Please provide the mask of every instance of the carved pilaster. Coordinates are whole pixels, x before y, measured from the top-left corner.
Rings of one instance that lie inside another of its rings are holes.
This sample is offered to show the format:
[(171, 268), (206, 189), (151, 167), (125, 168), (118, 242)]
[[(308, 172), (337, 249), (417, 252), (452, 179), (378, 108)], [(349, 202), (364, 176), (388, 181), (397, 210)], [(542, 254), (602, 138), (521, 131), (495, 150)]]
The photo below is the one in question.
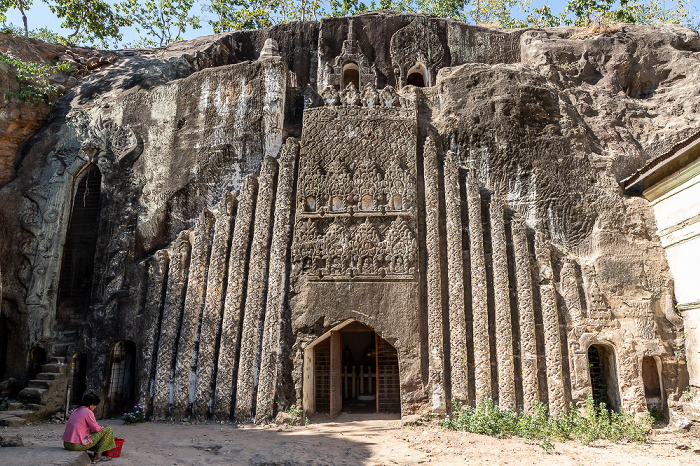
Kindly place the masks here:
[(140, 368), (138, 396), (139, 402), (145, 411), (150, 411), (150, 404), (151, 380), (155, 364), (154, 354), (158, 350), (156, 346), (158, 339), (160, 313), (164, 304), (163, 295), (168, 268), (169, 258), (167, 250), (159, 250), (146, 263), (147, 270), (146, 275), (147, 285), (145, 306), (148, 320), (143, 330), (146, 334), (143, 347), (143, 364)]
[(296, 160), (299, 150), (299, 144), (295, 139), (291, 138), (286, 141), (281, 154), (276, 198), (275, 202), (273, 234), (270, 251), (268, 290), (262, 348), (261, 364), (255, 417), (257, 422), (263, 422), (271, 420), (273, 416), (275, 391), (277, 380), (278, 371), (281, 329), (286, 293), (287, 266), (289, 259), (287, 254), (291, 237), (291, 231), (293, 220), (291, 211)]
[(252, 418), (252, 407), (256, 376), (259, 366), (259, 358), (258, 347), (261, 319), (264, 315), (264, 298), (267, 284), (268, 257), (272, 223), (271, 219), (276, 175), (278, 167), (275, 159), (267, 157), (264, 161), (259, 179), (259, 187), (252, 244), (251, 248), (246, 301), (243, 317), (243, 325), (236, 396), (235, 418), (240, 422), (249, 422)]
[(532, 282), (526, 226), (523, 220), (515, 217), (511, 222), (513, 242), (517, 288), (520, 331), (520, 348), (523, 392), (523, 410), (531, 412), (535, 402), (538, 401), (539, 386), (537, 368), (537, 354), (535, 328), (534, 309), (532, 293)]
[(239, 330), (244, 297), (248, 255), (251, 237), (255, 195), (257, 191), (257, 181), (253, 175), (248, 175), (242, 182), (238, 195), (238, 204), (231, 244), (231, 250), (228, 267), (228, 283), (224, 305), (214, 398), (213, 415), (214, 420), (225, 421), (230, 417), (233, 383), (237, 362), (236, 355), (240, 340)]
[(488, 315), (486, 266), (484, 252), (482, 219), (481, 210), (481, 199), (478, 181), (474, 173), (470, 170), (466, 186), (468, 205), (470, 244), (472, 301), (473, 317), (473, 331), (476, 401), (492, 399)]
[(572, 259), (564, 258), (560, 275), (561, 286), (561, 292), (566, 309), (567, 320), (574, 325), (578, 325), (582, 324), (584, 315), (579, 293), (577, 276), (575, 263)]
[(156, 371), (153, 400), (153, 420), (163, 419), (168, 416), (169, 399), (172, 382), (171, 378), (177, 333), (184, 301), (187, 277), (190, 259), (191, 246), (189, 240), (189, 231), (183, 231), (178, 236), (169, 252), (170, 263), (166, 293), (157, 352)]
[(192, 232), (192, 257), (189, 270), (184, 308), (177, 349), (177, 354), (173, 390), (173, 405), (171, 414), (174, 419), (179, 419), (185, 417), (190, 397), (190, 380), (192, 375), (196, 333), (203, 305), (206, 288), (206, 272), (211, 249), (210, 236), (214, 221), (214, 215), (210, 210), (204, 209), (200, 214)]
[(562, 360), (562, 355), (556, 293), (552, 281), (553, 275), (551, 263), (551, 251), (550, 246), (542, 233), (538, 232), (535, 238), (535, 253), (539, 270), (539, 282), (545, 349), (545, 357), (547, 369), (547, 383), (550, 414), (557, 417), (565, 410), (566, 404), (563, 381)]
[(506, 235), (505, 231), (503, 206), (500, 200), (493, 197), (490, 204), (490, 216), (492, 251), (493, 286), (494, 290), (495, 322), (498, 383), (498, 398), (500, 407), (515, 411), (516, 407), (513, 354), (512, 330)]
[(431, 399), (431, 409), (435, 412), (444, 412), (446, 408), (446, 399), (444, 385), (444, 352), (441, 284), (441, 264), (439, 238), (439, 200), (437, 151), (433, 139), (428, 137), (425, 144), (424, 157), (425, 205), (426, 229), (427, 269), (427, 299), (429, 354), (428, 361), (428, 379)]
[(215, 360), (216, 340), (220, 322), (227, 277), (227, 262), (232, 223), (232, 217), (236, 201), (231, 193), (227, 192), (223, 196), (217, 209), (208, 272), (205, 303), (201, 321), (200, 340), (197, 362), (196, 381), (192, 414), (194, 420), (201, 420), (206, 419), (210, 405), (212, 376)]
[(447, 257), (449, 281), (449, 325), (450, 333), (451, 389), (451, 397), (466, 403), (468, 392), (467, 351), (466, 321), (463, 276), (464, 272), (463, 255), (460, 180), (456, 154), (450, 150), (446, 155), (444, 167), (447, 247)]

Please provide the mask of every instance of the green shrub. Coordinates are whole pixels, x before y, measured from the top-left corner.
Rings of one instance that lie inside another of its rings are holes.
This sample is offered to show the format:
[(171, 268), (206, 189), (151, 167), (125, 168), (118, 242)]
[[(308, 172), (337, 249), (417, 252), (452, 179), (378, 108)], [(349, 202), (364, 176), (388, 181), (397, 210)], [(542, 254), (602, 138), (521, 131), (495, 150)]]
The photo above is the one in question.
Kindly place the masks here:
[(13, 68), (16, 73), (15, 79), (20, 83), (20, 89), (17, 91), (6, 92), (6, 98), (14, 97), (33, 102), (42, 102), (53, 104), (58, 94), (58, 88), (49, 83), (49, 76), (54, 73), (61, 72), (68, 72), (71, 68), (70, 63), (66, 62), (60, 63), (56, 65), (44, 65), (37, 63), (24, 61), (11, 55), (0, 52), (0, 61), (9, 65)]
[[(514, 436), (530, 439), (563, 441), (573, 439), (586, 444), (599, 439), (606, 439), (616, 443), (623, 440), (642, 442), (646, 441), (646, 433), (654, 420), (648, 414), (637, 424), (633, 416), (621, 411), (610, 411), (602, 404), (596, 406), (589, 395), (584, 416), (571, 404), (569, 412), (557, 419), (549, 415), (545, 406), (540, 403), (536, 403), (531, 413), (515, 413), (506, 409), (502, 410), (491, 401), (479, 402), (476, 407), (463, 406), (454, 400), (454, 411), (439, 423), (443, 428), (494, 436), (498, 438)], [(544, 443), (546, 452), (550, 450), (549, 443)]]

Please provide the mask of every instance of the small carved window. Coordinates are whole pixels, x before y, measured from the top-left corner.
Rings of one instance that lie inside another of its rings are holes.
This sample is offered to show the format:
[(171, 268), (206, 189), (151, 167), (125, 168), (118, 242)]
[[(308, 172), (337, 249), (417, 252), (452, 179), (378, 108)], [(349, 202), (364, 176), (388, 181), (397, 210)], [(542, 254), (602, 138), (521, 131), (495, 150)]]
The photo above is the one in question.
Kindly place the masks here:
[(356, 89), (360, 89), (359, 80), (359, 68), (357, 64), (353, 62), (346, 62), (343, 66), (343, 83), (342, 88), (344, 89), (351, 83), (353, 83)]
[(305, 206), (307, 212), (316, 212), (317, 209), (316, 198), (312, 196), (310, 196), (306, 198), (306, 202)]
[(403, 210), (403, 203), (402, 196), (400, 195), (394, 195), (392, 199), (392, 206), (395, 211)]
[(427, 71), (423, 64), (417, 63), (408, 71), (406, 85), (412, 85), (418, 87), (424, 87), (428, 86)]
[(342, 211), (344, 210), (344, 202), (343, 197), (339, 196), (336, 196), (332, 198), (331, 210), (335, 212)]
[(374, 198), (370, 195), (366, 195), (362, 197), (361, 202), (361, 210), (364, 211), (369, 211), (374, 210)]

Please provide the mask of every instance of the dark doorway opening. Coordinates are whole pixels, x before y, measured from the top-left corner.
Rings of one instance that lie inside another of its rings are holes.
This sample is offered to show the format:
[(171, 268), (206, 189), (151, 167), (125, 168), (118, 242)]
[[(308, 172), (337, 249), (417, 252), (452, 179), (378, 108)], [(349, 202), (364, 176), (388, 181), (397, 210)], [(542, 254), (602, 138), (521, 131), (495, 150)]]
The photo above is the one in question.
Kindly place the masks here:
[(407, 78), (407, 85), (412, 85), (418, 87), (425, 87), (425, 82), (423, 74), (419, 72), (414, 72), (410, 74), (409, 74)]
[(591, 345), (588, 350), (588, 359), (593, 400), (597, 404), (604, 403), (608, 409), (619, 410), (621, 404), (617, 373), (616, 361), (613, 349), (606, 345)]
[(29, 356), (29, 369), (28, 374), (30, 380), (34, 380), (38, 374), (42, 371), (42, 367), (47, 361), (47, 356), (46, 352), (43, 348), (39, 347), (34, 347), (30, 349)]
[(354, 84), (355, 89), (359, 90), (360, 83), (359, 82), (359, 68), (357, 64), (353, 62), (348, 62), (343, 65), (343, 80), (342, 89), (346, 89), (349, 84)]
[(82, 397), (86, 390), (87, 366), (87, 355), (84, 353), (74, 355), (72, 360), (73, 370), (72, 389), (71, 400), (73, 404), (80, 404)]
[(88, 307), (90, 303), (92, 279), (94, 268), (94, 258), (96, 249), (100, 199), (101, 179), (100, 171), (94, 164), (90, 164), (79, 176), (72, 204), (70, 219), (64, 247), (57, 303), (57, 318), (66, 321), (80, 321), (86, 317)]
[(130, 341), (120, 341), (115, 344), (110, 354), (107, 385), (106, 393), (105, 408), (107, 414), (120, 414), (131, 410), (134, 405), (134, 399), (135, 357), (136, 347), (134, 343)]
[(642, 362), (642, 375), (647, 406), (648, 410), (653, 413), (655, 412), (660, 414), (663, 413), (664, 403), (663, 404), (662, 389), (659, 374), (660, 373), (657, 360), (653, 357), (649, 356), (644, 356)]
[(331, 331), (329, 337), (314, 346), (314, 403), (316, 412), (329, 412), (333, 418), (341, 412), (354, 413), (400, 413), (400, 382), (397, 350), (389, 343), (380, 337), (370, 328), (355, 321), (336, 331)]

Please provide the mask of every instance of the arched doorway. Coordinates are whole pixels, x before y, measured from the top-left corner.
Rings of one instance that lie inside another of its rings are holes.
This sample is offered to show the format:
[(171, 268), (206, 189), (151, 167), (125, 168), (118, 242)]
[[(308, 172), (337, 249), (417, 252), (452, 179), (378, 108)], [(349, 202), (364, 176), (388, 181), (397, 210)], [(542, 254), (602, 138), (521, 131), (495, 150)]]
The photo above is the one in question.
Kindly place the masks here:
[(101, 173), (95, 164), (89, 164), (78, 177), (74, 193), (68, 229), (66, 236), (64, 247), (57, 303), (57, 318), (66, 321), (78, 321), (85, 318), (90, 301), (90, 297), (97, 239), (101, 186)]
[(110, 414), (117, 413), (121, 413), (132, 410), (134, 403), (134, 395), (135, 359), (136, 347), (134, 343), (130, 341), (120, 341), (114, 345), (110, 354), (108, 373), (109, 377), (107, 381), (106, 390), (107, 396), (105, 401), (106, 413)]
[(656, 357), (648, 356), (644, 356), (642, 362), (642, 376), (644, 387), (647, 409), (651, 412), (662, 414), (664, 406), (662, 394), (662, 388), (660, 374), (660, 364)]
[(427, 71), (424, 65), (418, 63), (408, 70), (406, 84), (411, 85), (418, 87), (425, 87), (429, 85), (428, 80)]
[(351, 319), (330, 330), (310, 344), (305, 350), (304, 385), (303, 390), (305, 411), (310, 414), (327, 412), (333, 418), (342, 412), (361, 413), (400, 413), (400, 383), (397, 350), (369, 327)]
[(608, 409), (619, 410), (621, 405), (620, 394), (618, 382), (616, 360), (613, 348), (607, 345), (601, 344), (590, 345), (588, 352), (588, 356), (589, 368), (593, 400), (597, 404), (604, 403)]
[(353, 62), (346, 62), (343, 66), (343, 82), (342, 89), (345, 89), (350, 83), (354, 84), (355, 88), (359, 90), (359, 68), (357, 64)]

